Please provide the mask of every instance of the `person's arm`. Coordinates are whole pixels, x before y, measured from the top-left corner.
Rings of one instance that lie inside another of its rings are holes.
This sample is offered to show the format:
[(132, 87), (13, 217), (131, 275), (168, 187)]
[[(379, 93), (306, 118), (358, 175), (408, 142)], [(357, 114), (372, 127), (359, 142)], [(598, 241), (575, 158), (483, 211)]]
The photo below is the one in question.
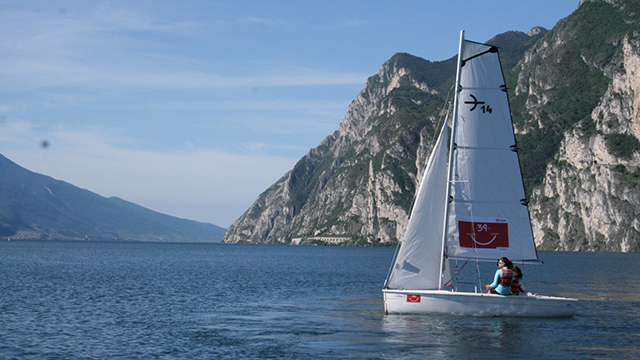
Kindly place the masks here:
[(494, 276), (494, 278), (493, 283), (489, 285), (489, 288), (495, 288), (498, 286), (500, 278), (501, 270), (500, 268), (499, 270), (497, 270)]

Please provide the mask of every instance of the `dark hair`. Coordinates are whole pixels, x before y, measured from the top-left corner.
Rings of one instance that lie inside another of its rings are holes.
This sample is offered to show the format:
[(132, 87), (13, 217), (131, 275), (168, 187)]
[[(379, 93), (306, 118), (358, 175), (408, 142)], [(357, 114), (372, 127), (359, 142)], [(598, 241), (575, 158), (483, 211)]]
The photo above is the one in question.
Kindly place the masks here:
[(516, 278), (521, 279), (523, 276), (521, 269), (518, 267), (514, 267), (513, 270), (515, 279)]
[(507, 268), (507, 269), (511, 269), (513, 268), (513, 264), (507, 257), (503, 257), (499, 259), (498, 262), (501, 260), (502, 260), (504, 264)]

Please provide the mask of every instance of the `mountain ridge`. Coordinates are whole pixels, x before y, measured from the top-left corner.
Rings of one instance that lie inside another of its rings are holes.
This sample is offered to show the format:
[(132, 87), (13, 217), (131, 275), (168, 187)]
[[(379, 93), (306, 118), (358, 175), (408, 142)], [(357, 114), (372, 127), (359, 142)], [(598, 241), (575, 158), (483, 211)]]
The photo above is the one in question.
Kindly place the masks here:
[(219, 242), (222, 238), (224, 230), (216, 225), (178, 218), (156, 212), (116, 197), (107, 198), (45, 175), (35, 173), (21, 167), (0, 154), (0, 224), (0, 236), (16, 239), (43, 240), (99, 240), (197, 242)]
[[(447, 82), (455, 78), (455, 58), (437, 62), (428, 61), (406, 53), (397, 53), (383, 64), (379, 72), (368, 79), (362, 91), (351, 104), (343, 121), (335, 132), (327, 137), (298, 162), (293, 168), (261, 195), (246, 213), (228, 229), (223, 242), (251, 242), (282, 243), (295, 236), (311, 237), (323, 234), (341, 234), (351, 236), (354, 244), (397, 242), (398, 233), (403, 231), (418, 180), (416, 173), (421, 173), (435, 139), (433, 135), (446, 98), (441, 93), (451, 87)], [(516, 37), (530, 39), (525, 33), (513, 32), (493, 38), (492, 42), (498, 46)], [(517, 57), (516, 52), (524, 53), (524, 48), (506, 50), (507, 57)]]
[[(486, 42), (499, 47), (510, 98), (516, 133), (537, 245), (544, 250), (640, 251), (640, 209), (635, 195), (640, 150), (626, 145), (640, 138), (640, 125), (640, 102), (633, 97), (640, 93), (637, 77), (640, 54), (637, 44), (640, 31), (638, 3), (626, 0), (608, 1), (582, 1), (577, 10), (550, 30), (535, 28), (528, 33), (510, 32), (500, 34)], [(455, 57), (441, 62), (432, 62), (399, 52), (385, 62), (378, 73), (368, 79), (362, 91), (351, 104), (339, 128), (305, 156), (291, 170), (258, 197), (255, 203), (228, 230), (222, 242), (282, 243), (333, 235), (343, 235), (350, 239), (345, 244), (368, 245), (393, 244), (402, 239), (414, 193), (434, 141), (434, 135), (455, 71)], [(587, 158), (616, 158), (609, 167), (593, 163), (560, 176), (559, 164), (575, 165), (564, 158), (576, 138)], [(607, 206), (586, 201), (593, 194), (598, 194)], [(581, 221), (585, 214), (598, 214), (602, 219)], [(612, 154), (629, 148), (628, 160)], [(605, 233), (598, 229), (596, 223), (607, 224)], [(560, 199), (551, 190), (566, 194)], [(590, 190), (571, 194), (576, 188)], [(617, 193), (632, 194), (616, 199)], [(599, 172), (606, 172), (607, 176), (598, 179)], [(557, 230), (564, 225), (568, 231)]]

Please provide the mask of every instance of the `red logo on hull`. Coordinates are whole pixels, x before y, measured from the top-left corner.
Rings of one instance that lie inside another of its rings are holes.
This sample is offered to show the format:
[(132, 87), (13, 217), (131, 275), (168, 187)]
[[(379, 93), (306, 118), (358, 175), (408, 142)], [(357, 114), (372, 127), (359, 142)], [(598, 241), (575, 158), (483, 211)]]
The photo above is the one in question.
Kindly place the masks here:
[(412, 303), (420, 303), (421, 301), (421, 295), (407, 295), (407, 302)]

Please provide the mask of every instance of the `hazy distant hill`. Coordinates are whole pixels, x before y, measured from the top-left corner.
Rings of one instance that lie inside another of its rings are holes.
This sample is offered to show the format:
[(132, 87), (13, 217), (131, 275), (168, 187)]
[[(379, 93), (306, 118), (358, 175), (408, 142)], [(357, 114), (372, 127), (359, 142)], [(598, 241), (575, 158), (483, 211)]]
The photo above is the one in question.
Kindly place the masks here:
[[(499, 47), (509, 95), (526, 190), (530, 199), (529, 207), (538, 249), (552, 250), (640, 252), (640, 0), (582, 0), (574, 13), (562, 20), (550, 31), (535, 27), (529, 34), (511, 31), (497, 36), (488, 42)], [(351, 104), (338, 130), (323, 140), (275, 183), (261, 194), (255, 202), (228, 230), (223, 243), (292, 243), (294, 239), (340, 236), (350, 238), (352, 244), (395, 244), (404, 234), (413, 197), (435, 140), (436, 125), (454, 83), (456, 58), (434, 63), (408, 54), (396, 54), (383, 64), (378, 74), (369, 78), (362, 91)], [(468, 39), (484, 41), (467, 32)]]
[(211, 224), (177, 218), (159, 213), (115, 197), (107, 198), (58, 180), (26, 170), (0, 154), (0, 236), (16, 239), (32, 239), (99, 240), (141, 241), (192, 242), (220, 242), (226, 229)]

